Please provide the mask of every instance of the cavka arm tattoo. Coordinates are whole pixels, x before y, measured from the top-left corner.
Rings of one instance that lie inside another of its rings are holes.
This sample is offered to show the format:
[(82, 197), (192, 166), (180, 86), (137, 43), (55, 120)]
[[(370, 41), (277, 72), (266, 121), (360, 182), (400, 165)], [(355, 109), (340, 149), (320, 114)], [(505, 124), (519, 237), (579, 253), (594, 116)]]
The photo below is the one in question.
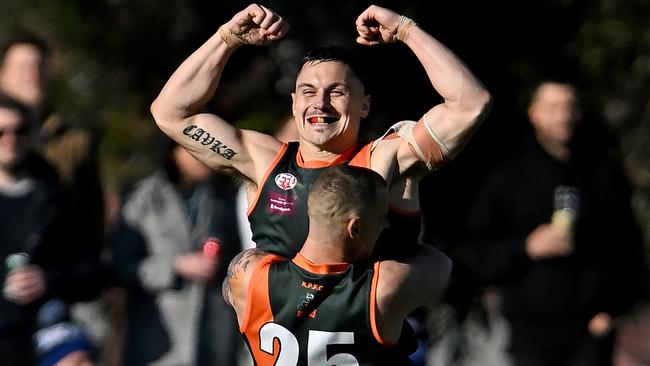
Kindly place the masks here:
[(192, 140), (198, 142), (205, 147), (214, 153), (226, 159), (230, 160), (238, 153), (227, 146), (220, 141), (215, 138), (212, 134), (204, 129), (199, 127), (195, 125), (189, 125), (182, 130), (183, 135)]

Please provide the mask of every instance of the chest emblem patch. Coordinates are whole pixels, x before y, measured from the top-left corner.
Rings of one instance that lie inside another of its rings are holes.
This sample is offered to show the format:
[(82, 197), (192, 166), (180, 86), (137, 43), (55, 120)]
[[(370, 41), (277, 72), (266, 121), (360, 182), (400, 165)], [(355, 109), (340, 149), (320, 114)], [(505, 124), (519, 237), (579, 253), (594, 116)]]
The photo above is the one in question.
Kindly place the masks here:
[(296, 186), (297, 182), (297, 178), (293, 175), (289, 173), (281, 173), (277, 175), (276, 176), (274, 180), (277, 186), (281, 189), (286, 191), (292, 189)]

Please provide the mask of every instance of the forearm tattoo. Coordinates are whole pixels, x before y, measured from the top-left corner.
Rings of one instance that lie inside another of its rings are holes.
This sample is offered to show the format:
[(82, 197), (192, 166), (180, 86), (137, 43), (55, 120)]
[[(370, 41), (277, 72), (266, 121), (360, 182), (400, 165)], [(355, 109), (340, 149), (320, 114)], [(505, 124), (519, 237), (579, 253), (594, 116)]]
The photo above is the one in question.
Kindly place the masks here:
[(222, 157), (230, 160), (238, 153), (233, 150), (218, 140), (207, 131), (195, 125), (190, 125), (183, 129), (182, 133), (189, 138), (200, 143), (201, 145), (206, 147), (213, 152)]

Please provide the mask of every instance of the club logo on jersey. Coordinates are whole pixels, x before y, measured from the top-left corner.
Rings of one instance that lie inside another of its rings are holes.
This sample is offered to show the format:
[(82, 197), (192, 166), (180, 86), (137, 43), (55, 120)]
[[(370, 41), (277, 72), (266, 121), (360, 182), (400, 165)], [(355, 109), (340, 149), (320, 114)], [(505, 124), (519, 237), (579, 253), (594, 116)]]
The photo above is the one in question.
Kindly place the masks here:
[(281, 173), (277, 175), (276, 174), (275, 181), (276, 185), (281, 189), (286, 191), (292, 189), (296, 186), (297, 182), (297, 178), (293, 175), (289, 173)]
[(305, 316), (306, 314), (311, 318), (315, 318), (317, 314), (317, 310), (315, 309), (309, 313), (307, 314), (308, 308), (315, 297), (314, 294), (307, 292), (304, 297), (298, 305), (297, 308), (297, 312), (296, 317), (300, 318)]
[(304, 281), (302, 281), (301, 284), (302, 287), (312, 290), (318, 291), (322, 291), (324, 287), (323, 285), (313, 283)]

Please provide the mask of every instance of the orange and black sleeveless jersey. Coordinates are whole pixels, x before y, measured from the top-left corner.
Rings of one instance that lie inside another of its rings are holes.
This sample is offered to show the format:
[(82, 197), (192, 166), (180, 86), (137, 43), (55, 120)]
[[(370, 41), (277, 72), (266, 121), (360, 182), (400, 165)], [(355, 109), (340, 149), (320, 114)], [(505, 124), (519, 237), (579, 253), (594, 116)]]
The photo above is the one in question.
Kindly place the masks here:
[[(306, 239), (308, 228), (307, 199), (309, 187), (326, 167), (338, 164), (346, 164), (370, 168), (371, 143), (355, 146), (342, 154), (335, 160), (326, 165), (320, 162), (303, 162), (299, 153), (299, 143), (291, 142), (284, 145), (276, 157), (263, 180), (254, 203), (249, 210), (248, 215), (253, 235), (253, 240), (258, 248), (290, 258), (294, 257)], [(378, 241), (373, 258), (380, 259), (390, 258), (396, 259), (408, 254), (415, 248), (420, 230), (420, 215), (405, 215), (390, 209), (389, 216), (389, 227), (383, 232)], [(396, 248), (395, 243), (401, 243)]]
[(349, 264), (314, 265), (299, 254), (291, 261), (275, 255), (266, 256), (258, 263), (253, 271), (248, 292), (248, 301), (240, 329), (257, 366), (358, 365), (412, 365), (407, 353), (399, 348), (385, 345), (378, 333), (375, 322), (375, 292), (380, 265)]

